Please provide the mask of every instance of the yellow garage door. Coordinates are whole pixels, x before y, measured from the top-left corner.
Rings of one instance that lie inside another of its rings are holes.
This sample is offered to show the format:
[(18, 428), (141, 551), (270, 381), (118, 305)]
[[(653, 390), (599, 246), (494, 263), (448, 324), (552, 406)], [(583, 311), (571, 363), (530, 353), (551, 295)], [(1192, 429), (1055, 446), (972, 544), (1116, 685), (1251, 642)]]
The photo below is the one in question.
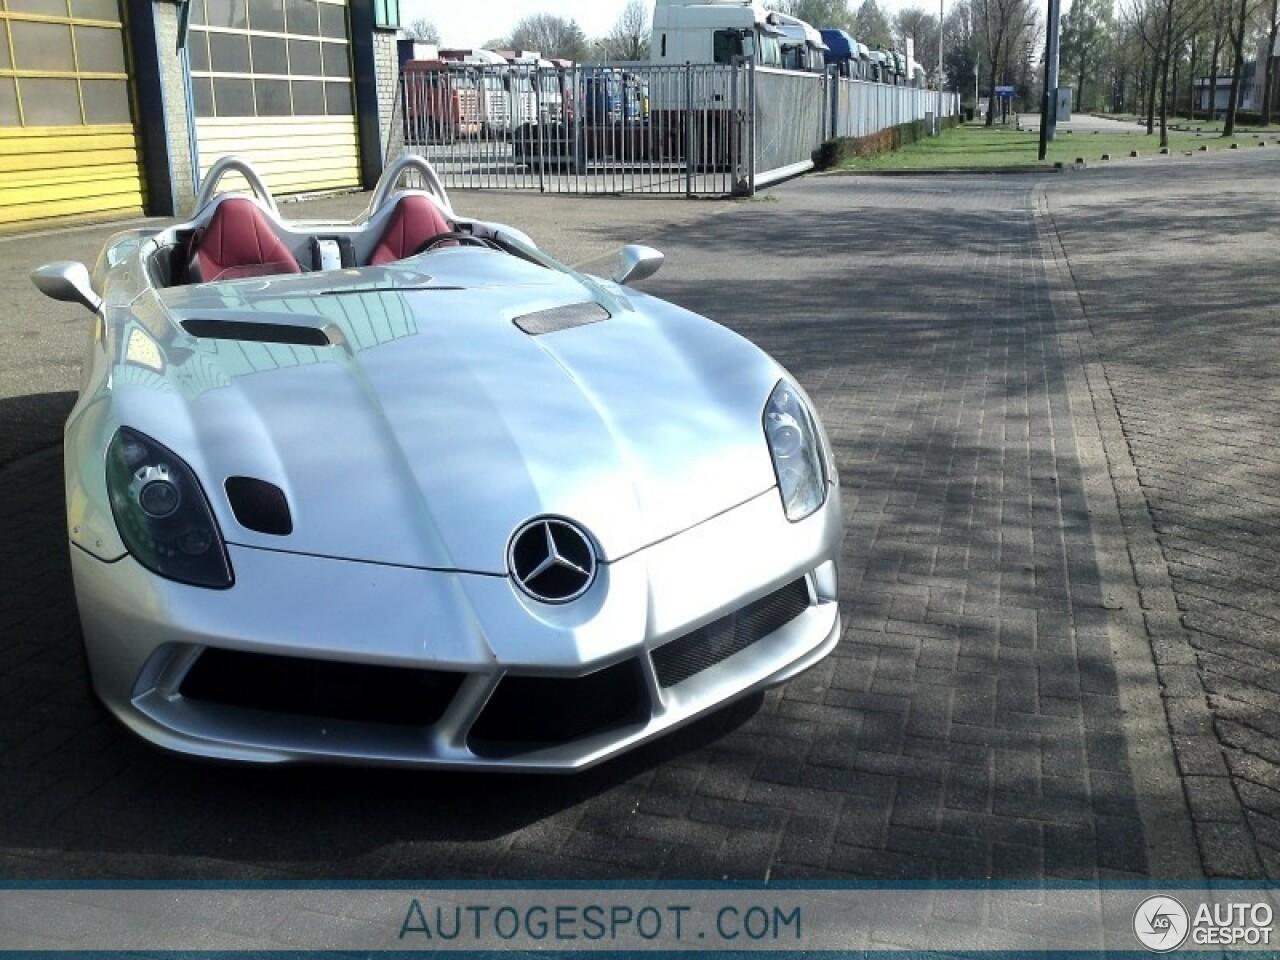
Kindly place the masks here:
[(131, 120), (125, 42), (118, 0), (5, 0), (0, 5), (0, 231), (143, 213), (144, 184), (135, 130)]
[(360, 182), (358, 134), (355, 115), (347, 3), (339, 0), (192, 0), (189, 48), (200, 169), (202, 174), (221, 156), (234, 153), (252, 162), (274, 193), (283, 194), (358, 186)]

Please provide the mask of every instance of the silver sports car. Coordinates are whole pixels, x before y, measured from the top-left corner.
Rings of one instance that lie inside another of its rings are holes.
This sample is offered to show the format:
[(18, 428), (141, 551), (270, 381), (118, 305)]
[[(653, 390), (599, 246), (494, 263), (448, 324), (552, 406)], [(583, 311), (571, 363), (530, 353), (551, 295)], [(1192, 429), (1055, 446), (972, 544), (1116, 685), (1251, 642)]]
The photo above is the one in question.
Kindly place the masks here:
[[(835, 468), (824, 433), (804, 392), (770, 356), (720, 325), (624, 286), (661, 266), (657, 251), (628, 246), (611, 281), (579, 274), (552, 260), (518, 229), (459, 216), (429, 165), (411, 156), (391, 166), (355, 224), (287, 222), (252, 167), (233, 157), (215, 164), (189, 223), (114, 235), (94, 269), (63, 261), (32, 275), (45, 294), (85, 305), (94, 315), (80, 395), (65, 429), (66, 502), (75, 588), (93, 686), (109, 710), (141, 736), (173, 751), (248, 762), (327, 761), (543, 771), (576, 771), (618, 754), (735, 699), (785, 681), (821, 660), (838, 642), (837, 561), (843, 526)], [(226, 173), (242, 176), (249, 190), (217, 190)], [(424, 187), (401, 188), (406, 171)]]

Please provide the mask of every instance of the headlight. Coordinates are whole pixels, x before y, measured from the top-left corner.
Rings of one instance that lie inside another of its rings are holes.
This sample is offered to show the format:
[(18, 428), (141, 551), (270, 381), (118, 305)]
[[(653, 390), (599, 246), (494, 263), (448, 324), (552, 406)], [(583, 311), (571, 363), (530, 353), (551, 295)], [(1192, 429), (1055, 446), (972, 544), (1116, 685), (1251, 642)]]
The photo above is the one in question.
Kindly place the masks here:
[(201, 587), (226, 588), (233, 584), (232, 571), (219, 530), (201, 486), (190, 468), (168, 448), (129, 428), (119, 428), (107, 450), (107, 486), (116, 526), (127, 549), (144, 567), (165, 578)]
[(796, 389), (786, 381), (780, 381), (773, 391), (765, 408), (763, 424), (787, 519), (793, 522), (801, 520), (815, 512), (825, 501), (827, 493), (823, 454), (820, 448), (819, 434), (811, 413)]

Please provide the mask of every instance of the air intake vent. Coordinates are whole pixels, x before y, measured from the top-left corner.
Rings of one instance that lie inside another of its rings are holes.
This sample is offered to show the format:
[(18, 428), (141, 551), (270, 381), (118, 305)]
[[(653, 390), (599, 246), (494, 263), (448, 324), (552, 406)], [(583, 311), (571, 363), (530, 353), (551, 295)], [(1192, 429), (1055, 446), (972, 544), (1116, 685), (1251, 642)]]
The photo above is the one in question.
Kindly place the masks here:
[(321, 347), (333, 345), (324, 329), (308, 326), (262, 322), (197, 319), (189, 319), (182, 322), (183, 328), (192, 336), (203, 339), (220, 339), (279, 344), (284, 345)]
[(587, 302), (559, 307), (528, 314), (513, 319), (514, 324), (524, 332), (532, 336), (547, 334), (607, 320), (612, 316), (604, 307), (594, 302)]
[(809, 605), (809, 594), (805, 579), (799, 579), (767, 596), (653, 651), (652, 658), (661, 687), (671, 687), (743, 650), (782, 627), (805, 611)]
[(644, 722), (652, 711), (638, 661), (633, 658), (580, 677), (524, 676), (508, 674), (502, 678), (468, 736), (468, 745), (478, 756), (493, 757), (511, 756), (541, 747), (565, 743)]
[(327, 719), (423, 727), (437, 723), (461, 685), (464, 674), (299, 658), (206, 648), (183, 681), (179, 692), (188, 699), (227, 706)]
[(273, 484), (258, 479), (246, 477), (228, 477), (224, 484), (228, 499), (237, 520), (246, 529), (277, 536), (288, 536), (293, 529), (290, 509), (284, 492)]

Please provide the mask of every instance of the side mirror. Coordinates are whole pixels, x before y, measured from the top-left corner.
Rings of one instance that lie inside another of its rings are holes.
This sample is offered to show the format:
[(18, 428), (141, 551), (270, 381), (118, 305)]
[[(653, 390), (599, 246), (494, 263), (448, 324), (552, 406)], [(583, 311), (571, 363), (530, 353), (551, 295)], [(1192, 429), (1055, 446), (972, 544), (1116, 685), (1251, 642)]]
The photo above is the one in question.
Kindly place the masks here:
[(624, 285), (640, 281), (654, 275), (664, 263), (666, 257), (659, 250), (639, 245), (626, 245), (621, 252), (619, 259), (619, 268), (612, 278), (616, 283)]
[(83, 263), (72, 261), (59, 261), (39, 267), (32, 272), (31, 279), (38, 290), (46, 296), (56, 300), (80, 304), (96, 314), (102, 307), (102, 300), (93, 290), (88, 270)]

